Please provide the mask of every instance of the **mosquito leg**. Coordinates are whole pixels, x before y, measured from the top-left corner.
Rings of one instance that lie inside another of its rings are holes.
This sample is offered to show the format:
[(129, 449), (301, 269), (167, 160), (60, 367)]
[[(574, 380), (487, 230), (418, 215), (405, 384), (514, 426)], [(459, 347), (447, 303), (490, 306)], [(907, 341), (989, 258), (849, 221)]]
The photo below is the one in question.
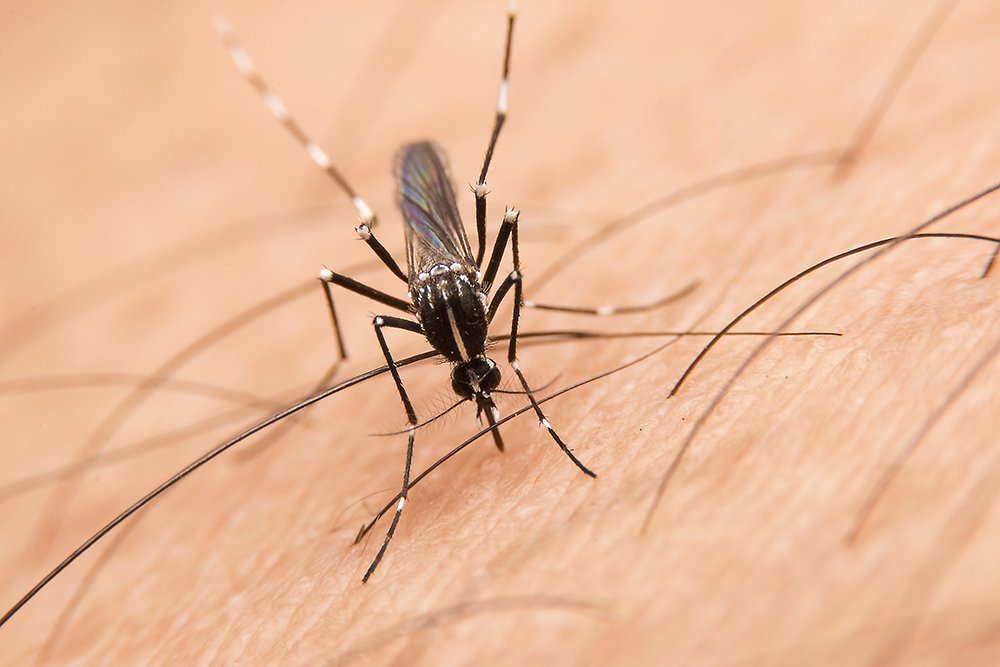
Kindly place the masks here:
[(375, 221), (374, 216), (370, 222), (362, 221), (355, 230), (359, 237), (366, 242), (379, 258), (391, 272), (405, 283), (408, 283), (408, 277), (401, 269), (398, 264), (388, 251), (375, 236), (372, 230)]
[(377, 223), (377, 217), (365, 201), (360, 197), (342, 174), (336, 168), (326, 153), (309, 136), (291, 115), (284, 104), (264, 79), (246, 50), (240, 42), (232, 26), (224, 19), (216, 19), (215, 27), (227, 48), (239, 71), (256, 91), (269, 110), (303, 148), (314, 162), (329, 175), (336, 184), (352, 201), (358, 214), (359, 224), (355, 230), (360, 238), (366, 242), (384, 264), (400, 279), (407, 283), (407, 278), (393, 258), (372, 232)]
[(495, 278), (507, 244), (507, 241), (516, 223), (518, 212), (512, 209), (507, 209), (492, 250), (490, 261), (483, 275), (481, 287), (485, 293), (489, 293)]
[[(340, 275), (325, 269), (321, 272), (320, 280), (332, 325), (338, 354), (334, 362), (317, 382), (311, 393), (322, 391), (336, 375), (342, 362), (348, 358), (343, 335), (333, 297), (333, 284), (339, 284), (346, 288), (384, 303), (383, 296), (393, 299), (391, 296), (380, 293), (376, 296), (373, 289), (356, 281), (349, 284), (345, 281), (339, 282), (340, 278), (333, 278)], [(281, 438), (293, 427), (300, 422), (302, 415), (293, 415), (267, 432), (254, 446), (237, 453), (236, 457), (241, 461), (246, 461), (256, 457), (265, 452)]]
[(622, 306), (582, 307), (545, 304), (525, 299), (521, 305), (526, 308), (577, 314), (599, 316), (607, 316), (638, 313), (656, 309), (678, 301), (691, 293), (698, 285), (697, 281), (693, 281), (678, 291), (645, 304)]
[(514, 268), (498, 289), (490, 304), (488, 311), (488, 320), (493, 318), (500, 303), (513, 286), (514, 292), (514, 303), (508, 351), (508, 361), (518, 378), (540, 423), (546, 428), (549, 434), (562, 450), (581, 471), (591, 477), (596, 477), (596, 474), (580, 462), (560, 437), (544, 414), (524, 376), (517, 359), (517, 336), (522, 296), (522, 278), (520, 267), (518, 247), (517, 222), (519, 212), (510, 208), (505, 215), (504, 224), (500, 231), (509, 227)]
[(373, 321), (375, 332), (401, 399), (408, 420), (407, 447), (402, 484), (394, 517), (388, 529), (384, 540), (377, 554), (361, 580), (366, 583), (382, 559), (398, 525), (408, 494), (410, 479), (415, 431), (418, 420), (382, 331), (385, 327), (401, 329), (423, 334), (422, 330), (418, 324), (401, 318), (386, 316), (376, 316)]
[(511, 0), (508, 9), (507, 31), (502, 73), (494, 124), (481, 172), (480, 177), (474, 189), (476, 200), (476, 217), (478, 248), (476, 258), (476, 266), (481, 266), (485, 256), (486, 242), (486, 206), (487, 184), (486, 180), (489, 167), (499, 134), (505, 121), (508, 108), (508, 84), (512, 39), (516, 14), (514, 2)]
[[(509, 237), (513, 234), (513, 240), (511, 246), (514, 266), (514, 270), (499, 286), (490, 303), (487, 315), (487, 322), (492, 321), (500, 304), (516, 280), (515, 275), (520, 276), (519, 251), (516, 226), (519, 218), (519, 210), (508, 208), (505, 213), (491, 256), (490, 263), (485, 272), (482, 285), (483, 292), (489, 293)], [(517, 331), (512, 331), (511, 340), (515, 335)]]
[[(405, 312), (413, 312), (412, 304), (405, 300), (390, 295), (351, 278), (325, 268), (320, 271), (319, 279), (325, 283), (334, 284), (361, 295), (372, 300)], [(327, 295), (331, 309), (331, 314), (335, 321), (335, 325), (339, 332), (339, 327), (336, 322), (335, 310), (332, 306), (332, 295), (328, 290)]]
[(323, 289), (324, 296), (330, 316), (338, 352), (338, 357), (337, 364), (342, 360), (347, 359), (348, 355), (333, 298), (332, 291), (332, 284), (329, 282), (320, 278), (320, 283)]

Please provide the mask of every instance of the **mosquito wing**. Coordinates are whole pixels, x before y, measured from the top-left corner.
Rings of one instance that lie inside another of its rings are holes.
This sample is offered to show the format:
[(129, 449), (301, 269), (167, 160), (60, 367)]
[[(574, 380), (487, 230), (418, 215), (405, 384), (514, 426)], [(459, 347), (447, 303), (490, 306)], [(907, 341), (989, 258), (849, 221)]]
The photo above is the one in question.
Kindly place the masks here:
[(444, 155), (439, 147), (429, 141), (405, 145), (397, 156), (395, 173), (398, 187), (398, 202), (406, 224), (407, 263), (411, 282), (415, 276), (436, 264), (459, 263), (475, 267), (472, 251), (458, 211)]

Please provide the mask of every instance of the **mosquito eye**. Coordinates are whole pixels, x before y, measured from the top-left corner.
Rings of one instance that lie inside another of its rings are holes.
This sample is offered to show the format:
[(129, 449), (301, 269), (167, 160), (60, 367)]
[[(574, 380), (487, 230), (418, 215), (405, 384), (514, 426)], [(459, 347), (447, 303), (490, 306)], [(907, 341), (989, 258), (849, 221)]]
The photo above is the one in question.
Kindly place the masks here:
[(474, 393), (473, 389), (469, 381), (463, 368), (459, 367), (453, 371), (451, 381), (453, 390), (461, 397), (467, 399), (472, 397)]

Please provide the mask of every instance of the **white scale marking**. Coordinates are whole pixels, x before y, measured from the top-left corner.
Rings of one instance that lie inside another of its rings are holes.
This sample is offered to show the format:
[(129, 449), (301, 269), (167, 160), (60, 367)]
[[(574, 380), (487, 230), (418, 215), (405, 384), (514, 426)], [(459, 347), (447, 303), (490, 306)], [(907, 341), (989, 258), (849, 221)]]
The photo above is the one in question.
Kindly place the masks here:
[(508, 112), (508, 84), (506, 79), (501, 82), (498, 100), (498, 113), (504, 115)]
[(353, 198), (353, 202), (358, 212), (359, 216), (364, 223), (370, 223), (374, 218), (374, 213), (362, 198), (357, 196)]
[(263, 100), (271, 112), (281, 121), (286, 121), (289, 117), (287, 109), (281, 101), (275, 94), (268, 90), (266, 90), (261, 93)]
[(228, 20), (223, 17), (219, 16), (213, 19), (214, 28), (222, 38), (226, 44), (232, 58), (241, 74), (248, 78), (254, 78), (258, 76), (256, 68), (248, 53), (237, 40), (235, 32)]
[(236, 64), (239, 71), (246, 77), (252, 77), (256, 75), (256, 69), (247, 52), (240, 45), (231, 45), (231, 54)]
[(332, 164), (329, 158), (317, 144), (310, 142), (305, 145), (306, 151), (317, 165), (324, 169), (329, 169)]
[(468, 361), (471, 357), (468, 352), (459, 331), (456, 319), (450, 307), (445, 309), (451, 328), (453, 336), (455, 340), (463, 361)]

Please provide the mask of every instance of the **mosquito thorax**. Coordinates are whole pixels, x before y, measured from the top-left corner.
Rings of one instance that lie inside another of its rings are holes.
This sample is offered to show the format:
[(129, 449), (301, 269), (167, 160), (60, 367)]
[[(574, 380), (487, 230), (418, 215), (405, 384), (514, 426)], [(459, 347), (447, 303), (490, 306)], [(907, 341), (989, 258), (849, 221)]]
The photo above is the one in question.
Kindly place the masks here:
[(463, 398), (467, 399), (475, 397), (488, 397), (491, 391), (499, 385), (501, 377), (500, 371), (496, 363), (491, 359), (485, 356), (480, 356), (457, 364), (453, 367), (451, 379), (454, 391)]
[(456, 262), (450, 264), (438, 263), (414, 276), (411, 281), (409, 294), (415, 308), (417, 318), (428, 340), (434, 348), (450, 361), (456, 363), (468, 362), (484, 355), (488, 333), (487, 303), (480, 284), (480, 274), (474, 266)]

